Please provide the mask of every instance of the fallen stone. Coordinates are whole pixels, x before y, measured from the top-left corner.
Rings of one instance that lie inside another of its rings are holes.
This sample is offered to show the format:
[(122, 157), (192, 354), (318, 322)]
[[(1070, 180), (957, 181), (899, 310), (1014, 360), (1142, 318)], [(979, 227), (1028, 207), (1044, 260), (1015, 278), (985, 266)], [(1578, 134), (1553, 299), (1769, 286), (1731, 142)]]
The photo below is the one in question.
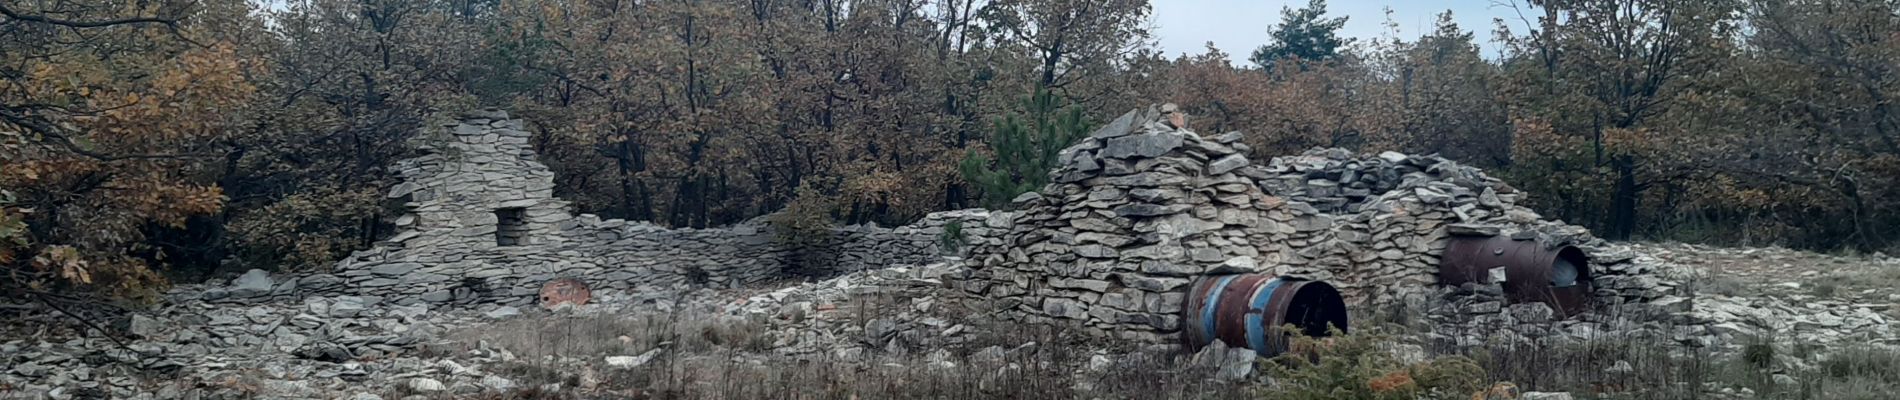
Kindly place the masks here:
[(11, 371), (15, 374), (26, 377), (33, 378), (46, 376), (49, 368), (43, 365), (38, 364), (34, 362), (28, 361), (14, 366)]
[(1254, 366), (1257, 356), (1252, 350), (1241, 348), (1229, 348), (1224, 342), (1216, 340), (1211, 344), (1203, 348), (1192, 357), (1191, 363), (1215, 371), (1215, 380), (1225, 382), (1235, 382), (1247, 379), (1254, 371)]
[(1798, 379), (1786, 374), (1774, 374), (1771, 379), (1777, 386), (1790, 387), (1798, 386), (1799, 384)]
[(133, 314), (128, 325), (128, 332), (136, 337), (149, 339), (157, 337), (163, 334), (167, 327), (160, 322), (143, 314)]
[(1604, 371), (1608, 373), (1617, 374), (1626, 374), (1635, 372), (1634, 367), (1629, 362), (1621, 360), (1617, 360), (1611, 367), (1607, 367)]
[(437, 380), (429, 378), (414, 378), (407, 382), (409, 388), (414, 391), (424, 393), (428, 393), (441, 392), (447, 390), (447, 386)]
[(322, 343), (308, 344), (291, 353), (294, 355), (301, 358), (324, 362), (337, 363), (342, 363), (354, 359), (354, 356), (350, 350), (344, 346), (333, 343), (324, 342)]
[(660, 353), (661, 349), (655, 348), (648, 351), (637, 356), (610, 356), (605, 358), (606, 364), (611, 367), (625, 369), (636, 368), (649, 362)]
[(251, 269), (232, 281), (232, 286), (227, 293), (232, 297), (241, 298), (249, 298), (269, 294), (274, 284), (268, 272), (260, 269)]
[(973, 363), (986, 364), (1000, 364), (1005, 361), (1007, 355), (1006, 350), (999, 346), (989, 346), (971, 354), (968, 359)]

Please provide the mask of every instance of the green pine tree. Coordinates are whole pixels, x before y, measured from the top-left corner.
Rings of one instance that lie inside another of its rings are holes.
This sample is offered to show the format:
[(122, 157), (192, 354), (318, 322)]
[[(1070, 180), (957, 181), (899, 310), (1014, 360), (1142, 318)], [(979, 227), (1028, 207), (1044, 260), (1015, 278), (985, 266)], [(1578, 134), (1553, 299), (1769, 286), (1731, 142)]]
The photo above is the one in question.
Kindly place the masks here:
[(1323, 18), (1326, 12), (1325, 0), (1311, 0), (1306, 7), (1298, 10), (1282, 8), (1282, 22), (1270, 32), (1271, 41), (1254, 52), (1250, 60), (1265, 69), (1271, 69), (1280, 61), (1294, 57), (1303, 62), (1322, 62), (1332, 60), (1338, 56), (1340, 47), (1346, 45), (1346, 39), (1339, 38), (1336, 33), (1347, 22), (1347, 17)]
[(1005, 206), (1016, 196), (1039, 189), (1049, 181), (1049, 172), (1059, 166), (1058, 154), (1060, 150), (1088, 134), (1092, 127), (1086, 122), (1083, 111), (1078, 107), (1062, 105), (1063, 100), (1045, 90), (1039, 90), (1025, 101), (1027, 116), (1012, 115), (994, 120), (989, 144), (990, 154), (973, 152), (960, 163), (959, 168), (966, 180), (983, 194), (984, 205), (993, 208)]

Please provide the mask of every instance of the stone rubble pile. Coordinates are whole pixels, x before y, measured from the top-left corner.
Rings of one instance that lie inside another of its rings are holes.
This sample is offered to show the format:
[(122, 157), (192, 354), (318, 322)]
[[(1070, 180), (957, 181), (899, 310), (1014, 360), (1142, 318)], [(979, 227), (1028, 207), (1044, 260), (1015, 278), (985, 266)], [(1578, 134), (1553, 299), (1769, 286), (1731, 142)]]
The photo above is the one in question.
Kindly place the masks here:
[(723, 308), (726, 314), (765, 322), (774, 334), (773, 353), (795, 356), (832, 356), (849, 359), (862, 355), (866, 349), (899, 353), (918, 348), (937, 348), (965, 344), (976, 329), (959, 321), (973, 320), (970, 315), (957, 315), (967, 310), (950, 310), (950, 300), (937, 295), (944, 284), (943, 277), (962, 269), (961, 262), (941, 262), (920, 266), (902, 266), (857, 272), (813, 283), (788, 287), (756, 295)]
[[(938, 307), (942, 275), (960, 267), (957, 263), (936, 263), (856, 272), (829, 279), (762, 292), (757, 289), (717, 289), (688, 285), (597, 290), (591, 304), (548, 311), (535, 307), (488, 305), (473, 307), (432, 307), (426, 303), (399, 304), (383, 296), (316, 296), (297, 301), (238, 304), (204, 301), (199, 286), (181, 286), (165, 306), (133, 316), (127, 326), (130, 351), (98, 336), (51, 343), (23, 337), (0, 342), (0, 388), (53, 398), (212, 399), (283, 398), (378, 398), (399, 384), (409, 393), (467, 396), (504, 391), (520, 387), (506, 365), (520, 361), (568, 364), (575, 370), (634, 367), (657, 356), (657, 352), (580, 359), (522, 360), (507, 348), (485, 342), (456, 342), (454, 333), (488, 328), (497, 322), (521, 318), (627, 318), (686, 314), (702, 323), (741, 326), (741, 321), (759, 321), (766, 346), (754, 350), (773, 355), (846, 359), (938, 349), (966, 343), (975, 332), (970, 326), (951, 322)], [(756, 358), (765, 354), (739, 354), (731, 357)]]
[(1900, 346), (1900, 337), (1890, 325), (1891, 319), (1878, 310), (1889, 310), (1893, 304), (1871, 304), (1828, 300), (1794, 302), (1772, 297), (1739, 297), (1719, 295), (1705, 295), (1692, 300), (1685, 299), (1682, 314), (1687, 322), (1700, 324), (1684, 340), (1692, 340), (1703, 346), (1743, 343), (1752, 338), (1771, 337), (1798, 343), (1827, 344), (1852, 343)]
[(0, 341), (0, 358), (13, 368), (12, 375), (0, 373), (0, 386), (54, 398), (239, 399), (267, 395), (273, 398), (334, 398), (339, 393), (381, 393), (386, 383), (414, 379), (432, 379), (443, 393), (470, 394), (513, 387), (510, 380), (448, 359), (422, 360), (446, 327), (476, 324), (484, 318), (470, 311), (452, 312), (431, 309), (426, 304), (394, 305), (377, 296), (315, 297), (299, 303), (277, 303), (240, 306), (202, 302), (200, 293), (186, 291), (186, 296), (175, 296), (168, 305), (132, 317), (126, 330), (132, 338), (126, 350), (99, 336), (59, 342)]

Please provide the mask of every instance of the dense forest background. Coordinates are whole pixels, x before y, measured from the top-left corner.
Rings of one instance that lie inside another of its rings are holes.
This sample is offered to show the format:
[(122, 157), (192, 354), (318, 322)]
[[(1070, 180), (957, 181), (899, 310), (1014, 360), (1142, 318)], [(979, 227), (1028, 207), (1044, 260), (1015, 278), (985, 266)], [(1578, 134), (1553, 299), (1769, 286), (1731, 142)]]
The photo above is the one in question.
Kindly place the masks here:
[[(1201, 133), (1243, 131), (1257, 161), (1318, 146), (1440, 154), (1486, 168), (1534, 194), (1530, 201), (1547, 216), (1589, 226), (1604, 237), (1893, 252), (1900, 233), (1900, 0), (1534, 0), (1499, 3), (1522, 16), (1482, 27), (1456, 26), (1448, 18), (1419, 39), (1337, 37), (1342, 21), (1317, 0), (1276, 20), (1229, 28), (1270, 35), (1271, 44), (1238, 56), (1219, 51), (1169, 59), (1154, 48), (1147, 0), (296, 0), (264, 6), (241, 0), (0, 0), (0, 258), (1, 286), (46, 290), (56, 285), (130, 296), (178, 280), (249, 268), (315, 270), (386, 235), (399, 208), (381, 195), (394, 181), (389, 166), (408, 155), (401, 142), (438, 118), (475, 107), (498, 106), (530, 121), (542, 159), (557, 171), (557, 191), (584, 212), (693, 228), (731, 223), (790, 208), (830, 223), (900, 223), (934, 210), (992, 205), (1040, 182), (1048, 148), (1126, 110), (1165, 100), (1182, 104)], [(1481, 57), (1472, 29), (1497, 29), (1502, 57)]]

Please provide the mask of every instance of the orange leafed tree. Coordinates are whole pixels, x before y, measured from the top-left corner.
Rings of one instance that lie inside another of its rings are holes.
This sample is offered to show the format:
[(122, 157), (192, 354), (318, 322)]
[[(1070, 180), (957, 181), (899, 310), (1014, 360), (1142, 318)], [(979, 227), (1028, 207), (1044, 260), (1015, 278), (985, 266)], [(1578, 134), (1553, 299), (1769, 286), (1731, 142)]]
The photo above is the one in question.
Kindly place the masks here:
[(5, 8), (10, 19), (0, 30), (0, 101), (0, 133), (6, 144), (0, 162), (0, 240), (0, 265), (9, 277), (0, 284), (39, 291), (65, 286), (125, 294), (142, 292), (164, 281), (147, 266), (165, 262), (152, 257), (145, 233), (155, 226), (183, 227), (188, 217), (217, 213), (225, 202), (220, 189), (204, 179), (200, 160), (215, 155), (216, 142), (228, 138), (245, 122), (236, 110), (245, 109), (257, 90), (244, 75), (257, 62), (240, 56), (230, 43), (193, 41), (194, 27), (173, 17), (124, 17), (169, 12), (163, 5), (138, 6), (60, 2), (52, 9)]

